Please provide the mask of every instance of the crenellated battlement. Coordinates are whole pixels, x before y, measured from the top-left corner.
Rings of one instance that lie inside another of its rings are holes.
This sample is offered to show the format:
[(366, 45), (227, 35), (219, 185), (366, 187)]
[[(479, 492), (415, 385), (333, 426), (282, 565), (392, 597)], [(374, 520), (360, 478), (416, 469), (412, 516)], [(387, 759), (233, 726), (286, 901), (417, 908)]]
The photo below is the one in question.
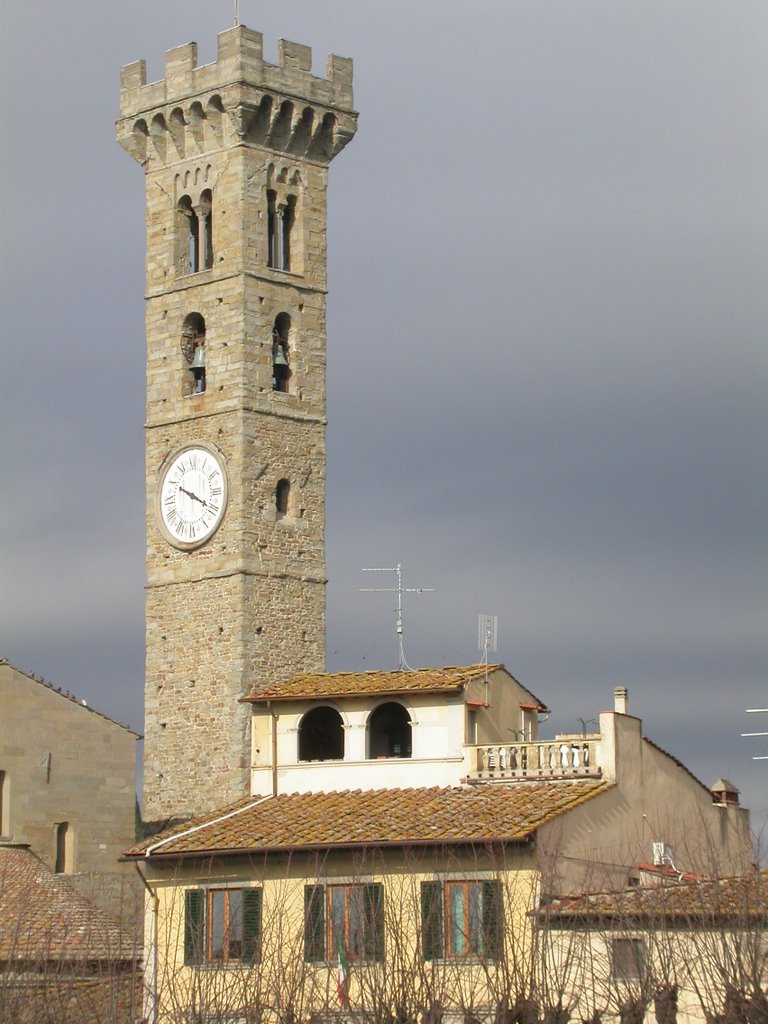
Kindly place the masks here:
[(220, 89), (235, 82), (241, 82), (345, 110), (352, 111), (352, 59), (329, 54), (324, 79), (311, 73), (312, 49), (302, 44), (282, 39), (278, 40), (278, 65), (273, 65), (263, 60), (263, 34), (240, 25), (217, 34), (217, 61), (197, 67), (197, 43), (188, 43), (166, 51), (164, 79), (153, 83), (146, 83), (146, 61), (140, 60), (124, 66), (120, 74), (120, 118), (130, 117), (157, 107), (183, 101), (190, 96)]
[[(278, 150), (300, 146), (305, 156), (329, 161), (354, 136), (357, 116), (352, 107), (352, 59), (330, 54), (326, 61), (326, 77), (313, 76), (311, 47), (282, 39), (278, 40), (278, 64), (263, 60), (263, 34), (241, 25), (217, 34), (217, 61), (203, 66), (197, 66), (197, 43), (188, 43), (165, 52), (165, 78), (153, 83), (146, 82), (146, 63), (143, 59), (124, 66), (120, 74), (120, 116), (117, 122), (118, 142), (139, 162), (165, 163), (177, 155), (178, 145), (167, 146), (167, 140), (177, 144), (182, 126), (187, 126), (196, 149), (200, 140), (199, 122), (210, 112), (214, 122), (219, 114), (228, 114), (227, 124), (233, 135)], [(222, 134), (214, 129), (211, 139)]]

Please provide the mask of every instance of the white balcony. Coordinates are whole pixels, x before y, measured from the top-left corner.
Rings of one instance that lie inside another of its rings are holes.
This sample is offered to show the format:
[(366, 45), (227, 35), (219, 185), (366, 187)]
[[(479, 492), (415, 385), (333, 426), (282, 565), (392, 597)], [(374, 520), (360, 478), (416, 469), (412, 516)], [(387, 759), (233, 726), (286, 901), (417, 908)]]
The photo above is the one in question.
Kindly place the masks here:
[(602, 771), (596, 757), (600, 734), (585, 735), (559, 735), (552, 740), (495, 745), (475, 745), (467, 748), (468, 781), (496, 781), (529, 779), (598, 778), (602, 776)]

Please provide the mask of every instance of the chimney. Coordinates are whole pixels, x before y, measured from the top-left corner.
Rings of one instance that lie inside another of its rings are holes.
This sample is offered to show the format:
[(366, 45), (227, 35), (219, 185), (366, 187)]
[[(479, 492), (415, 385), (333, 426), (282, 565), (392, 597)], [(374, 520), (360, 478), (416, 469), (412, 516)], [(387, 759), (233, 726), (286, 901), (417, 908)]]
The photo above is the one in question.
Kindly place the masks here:
[(614, 711), (618, 714), (627, 714), (628, 704), (628, 689), (625, 687), (614, 687)]

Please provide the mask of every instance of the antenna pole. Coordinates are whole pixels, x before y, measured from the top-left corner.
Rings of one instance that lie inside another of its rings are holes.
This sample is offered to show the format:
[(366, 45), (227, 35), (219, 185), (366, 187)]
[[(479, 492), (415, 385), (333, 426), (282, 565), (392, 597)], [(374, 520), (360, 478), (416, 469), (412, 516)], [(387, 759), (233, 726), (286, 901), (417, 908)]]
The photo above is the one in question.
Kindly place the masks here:
[(397, 593), (396, 626), (396, 631), (398, 639), (399, 655), (399, 671), (407, 670), (413, 671), (406, 661), (403, 642), (403, 627), (402, 594), (407, 593), (415, 593), (434, 592), (434, 588), (408, 588), (402, 586), (402, 568), (399, 562), (395, 568), (363, 568), (363, 572), (395, 572), (397, 577), (397, 588), (360, 588), (360, 592)]
[(483, 654), (483, 662), (485, 669), (485, 682), (488, 683), (488, 654), (489, 650), (495, 652), (497, 649), (498, 617), (494, 615), (482, 613), (478, 615), (478, 648)]
[(239, 13), (239, 0), (234, 0), (234, 26), (236, 27), (240, 24)]

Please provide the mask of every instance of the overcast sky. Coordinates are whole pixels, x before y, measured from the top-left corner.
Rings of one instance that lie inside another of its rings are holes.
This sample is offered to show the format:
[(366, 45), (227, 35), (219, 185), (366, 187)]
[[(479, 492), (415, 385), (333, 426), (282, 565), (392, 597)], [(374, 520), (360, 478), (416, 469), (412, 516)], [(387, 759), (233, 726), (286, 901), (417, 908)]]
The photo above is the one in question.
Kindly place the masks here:
[[(709, 786), (721, 773), (735, 781), (760, 826), (768, 816), (768, 760), (768, 737), (741, 739), (740, 732), (768, 729), (768, 715), (746, 715), (745, 708), (768, 707), (766, 631), (768, 160), (768, 5), (737, 0), (506, 0), (502, 2), (240, 2), (240, 21), (264, 33), (266, 59), (275, 60), (278, 36), (311, 45), (320, 75), (329, 51), (354, 57), (359, 134), (331, 167), (329, 204), (328, 397), (328, 668), (397, 667), (392, 596), (357, 592), (375, 582), (361, 569), (403, 563), (406, 586), (436, 589), (405, 598), (406, 657), (412, 666), (474, 662), (478, 612), (498, 615), (498, 659), (554, 710), (546, 728), (572, 729), (612, 704), (612, 687), (625, 684), (647, 735), (679, 757)], [(0, 655), (141, 729), (143, 672), (144, 497), (143, 174), (114, 141), (119, 66), (144, 56), (150, 81), (162, 76), (165, 49), (196, 39), (200, 64), (215, 59), (216, 33), (232, 25), (231, 0), (38, 3), (6, 5), (2, 41), (3, 205), (2, 510)]]

